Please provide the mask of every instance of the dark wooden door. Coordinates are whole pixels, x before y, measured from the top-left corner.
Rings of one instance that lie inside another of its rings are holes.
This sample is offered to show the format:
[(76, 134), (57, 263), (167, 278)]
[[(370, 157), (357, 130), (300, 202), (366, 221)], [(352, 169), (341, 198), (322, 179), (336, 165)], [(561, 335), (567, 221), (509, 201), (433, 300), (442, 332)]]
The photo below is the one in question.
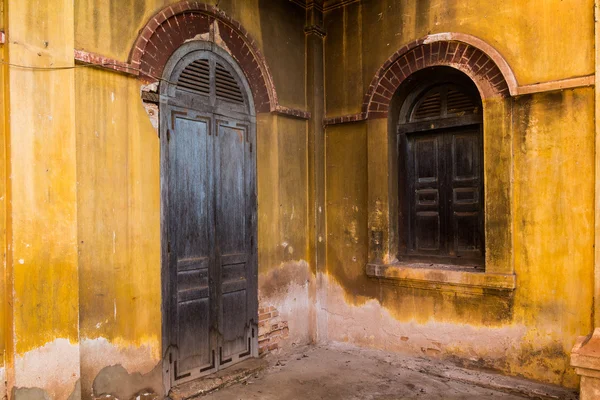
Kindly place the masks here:
[(205, 372), (216, 368), (214, 351), (216, 344), (215, 328), (217, 322), (215, 312), (214, 273), (215, 255), (214, 180), (214, 157), (212, 149), (214, 145), (211, 133), (211, 119), (193, 115), (181, 110), (171, 110), (173, 124), (166, 134), (166, 147), (168, 182), (167, 192), (168, 216), (168, 228), (167, 251), (169, 258), (169, 271), (171, 287), (170, 327), (173, 347), (171, 358), (174, 382), (189, 377), (196, 377)]
[(484, 247), (484, 223), (482, 193), (483, 189), (482, 168), (482, 151), (480, 125), (452, 129), (408, 134), (405, 157), (407, 161), (405, 178), (409, 195), (407, 199), (409, 216), (408, 221), (408, 229), (409, 233), (407, 242), (408, 254), (416, 259), (423, 258), (430, 261), (475, 264), (482, 262)]
[(255, 127), (253, 118), (244, 114), (245, 99), (242, 94), (240, 79), (232, 68), (212, 53), (202, 53), (202, 58), (186, 62), (174, 73), (181, 83), (161, 112), (163, 237), (164, 316), (170, 385), (175, 385), (211, 373), (249, 357), (257, 356), (257, 269), (256, 234), (256, 164), (254, 155)]
[(256, 334), (248, 324), (248, 317), (251, 311), (250, 305), (255, 301), (256, 293), (251, 289), (255, 280), (253, 257), (254, 238), (251, 232), (253, 221), (253, 205), (248, 194), (254, 184), (254, 177), (251, 171), (252, 162), (249, 158), (250, 153), (248, 148), (250, 145), (248, 125), (235, 121), (231, 118), (225, 119), (217, 118), (216, 123), (215, 141), (216, 219), (217, 254), (219, 269), (219, 330), (220, 334), (219, 361), (220, 365), (228, 364), (250, 355), (252, 351), (252, 336)]

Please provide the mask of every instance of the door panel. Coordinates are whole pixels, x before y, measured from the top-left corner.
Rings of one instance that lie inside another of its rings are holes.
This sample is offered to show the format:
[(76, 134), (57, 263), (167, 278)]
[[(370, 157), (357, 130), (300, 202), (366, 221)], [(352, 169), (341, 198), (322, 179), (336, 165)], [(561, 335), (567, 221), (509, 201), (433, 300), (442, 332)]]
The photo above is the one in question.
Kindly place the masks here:
[(441, 250), (441, 243), (440, 239), (443, 227), (441, 223), (443, 217), (440, 205), (441, 183), (440, 178), (444, 172), (439, 169), (443, 162), (440, 153), (443, 149), (443, 142), (441, 137), (437, 135), (420, 135), (410, 139), (409, 160), (409, 174), (408, 179), (412, 195), (411, 202), (411, 230), (414, 234), (411, 242), (411, 248), (422, 254), (439, 254)]
[(172, 386), (216, 371), (246, 358), (258, 355), (257, 311), (256, 196), (256, 161), (252, 152), (255, 141), (255, 118), (249, 114), (247, 89), (235, 69), (210, 51), (182, 60), (172, 73), (176, 86), (165, 86), (161, 93), (166, 99), (161, 98), (161, 137), (163, 266), (164, 344), (169, 361), (165, 371)]
[(219, 246), (221, 303), (220, 331), (222, 340), (220, 354), (220, 362), (225, 364), (238, 358), (249, 355), (248, 342), (249, 334), (248, 313), (248, 288), (250, 248), (249, 237), (247, 233), (249, 203), (246, 191), (246, 156), (248, 144), (246, 126), (234, 121), (218, 120), (217, 125), (217, 135), (215, 139), (215, 154), (217, 158), (217, 201), (217, 234)]
[(470, 258), (483, 257), (483, 203), (480, 195), (483, 189), (483, 184), (481, 176), (482, 166), (482, 151), (480, 127), (463, 128), (459, 131), (449, 132), (447, 136), (450, 168), (452, 172), (449, 184), (453, 192), (450, 215), (451, 237), (452, 241), (451, 245), (453, 253), (461, 257)]
[(479, 126), (448, 130), (439, 130), (409, 135), (407, 139), (407, 165), (405, 178), (409, 195), (408, 204), (409, 221), (408, 226), (409, 232), (407, 244), (409, 254), (416, 256), (439, 256), (456, 258), (455, 262), (479, 262), (483, 256), (483, 219), (482, 140)]
[(209, 119), (189, 119), (181, 113), (173, 113), (173, 131), (168, 133), (169, 185), (169, 248), (173, 263), (172, 270), (176, 293), (175, 305), (171, 311), (175, 316), (175, 339), (178, 351), (174, 364), (175, 380), (199, 375), (201, 369), (211, 365), (211, 350), (210, 329), (212, 316), (209, 283), (209, 270), (213, 244), (212, 233), (212, 221), (210, 209), (212, 193), (212, 178), (209, 172), (212, 159), (210, 148)]

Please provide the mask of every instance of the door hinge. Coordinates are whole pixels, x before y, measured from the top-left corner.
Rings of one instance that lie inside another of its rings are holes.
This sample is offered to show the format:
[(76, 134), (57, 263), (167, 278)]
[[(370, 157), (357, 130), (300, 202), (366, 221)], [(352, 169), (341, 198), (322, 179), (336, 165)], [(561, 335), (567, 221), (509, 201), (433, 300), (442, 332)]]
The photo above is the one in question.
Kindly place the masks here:
[(167, 141), (170, 141), (170, 131), (171, 130), (167, 129)]
[(171, 252), (171, 245), (170, 241), (168, 241), (167, 246), (167, 251), (169, 255)]
[(249, 143), (250, 152), (252, 152), (253, 146), (252, 142)]

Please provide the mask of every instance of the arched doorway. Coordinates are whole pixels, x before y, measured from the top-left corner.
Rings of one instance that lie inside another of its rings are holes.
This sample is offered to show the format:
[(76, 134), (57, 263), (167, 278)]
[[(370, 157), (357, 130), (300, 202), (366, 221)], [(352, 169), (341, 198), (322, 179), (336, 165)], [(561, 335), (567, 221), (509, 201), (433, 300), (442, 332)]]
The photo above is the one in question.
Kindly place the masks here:
[(408, 79), (400, 94), (404, 93), (400, 109), (397, 128), (398, 158), (399, 228), (400, 238), (398, 259), (406, 261), (425, 262), (435, 265), (465, 265), (483, 270), (485, 266), (483, 128), (482, 102), (477, 87), (465, 74), (449, 67), (433, 67), (419, 71)]
[(161, 199), (163, 342), (165, 362), (165, 383), (169, 387), (209, 374), (248, 358), (257, 356), (257, 300), (256, 133), (254, 103), (245, 76), (232, 58), (213, 43), (196, 41), (185, 44), (177, 50), (166, 65), (160, 87)]

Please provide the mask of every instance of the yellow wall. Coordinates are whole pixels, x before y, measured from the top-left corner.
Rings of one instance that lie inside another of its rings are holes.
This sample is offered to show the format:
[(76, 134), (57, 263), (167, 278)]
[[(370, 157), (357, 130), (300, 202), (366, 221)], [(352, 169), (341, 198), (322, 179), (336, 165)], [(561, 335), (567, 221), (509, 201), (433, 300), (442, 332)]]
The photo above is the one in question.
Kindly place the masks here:
[(395, 52), (407, 43), (430, 34), (445, 32), (468, 33), (481, 39), (499, 51), (513, 69), (519, 84), (524, 85), (547, 81), (594, 74), (594, 36), (593, 1), (530, 0), (525, 2), (519, 0), (478, 2), (454, 0), (381, 0), (360, 2), (328, 12), (326, 18), (326, 63), (327, 113), (329, 117), (359, 112), (363, 97), (377, 69)]
[[(76, 70), (78, 239), (79, 253), (82, 394), (87, 397), (101, 380), (114, 380), (114, 394), (124, 398), (147, 386), (160, 393), (162, 382), (160, 248), (160, 186), (159, 140), (141, 101), (140, 91), (142, 83), (133, 77), (90, 68)], [(310, 273), (307, 260), (307, 165), (306, 121), (282, 116), (259, 114), (257, 120), (257, 143), (259, 214), (259, 264), (261, 305), (274, 306), (279, 310), (281, 319), (290, 325), (290, 341), (308, 342), (307, 283)], [(291, 3), (229, 1), (219, 4), (228, 16), (239, 21), (257, 38), (272, 71), (280, 101), (284, 106), (304, 108), (304, 11)], [(125, 61), (138, 32), (152, 15), (168, 3), (155, 1), (137, 2), (80, 0), (76, 2), (75, 47)], [(121, 365), (129, 374), (140, 373), (143, 377), (136, 381), (134, 375), (122, 376), (111, 365)], [(276, 49), (286, 49), (287, 55), (283, 58)], [(264, 25), (262, 21), (278, 21)], [(263, 36), (270, 38), (265, 45)], [(291, 81), (284, 80), (287, 73)]]
[[(304, 9), (287, 1), (257, 0), (207, 0), (200, 3), (212, 5), (219, 4), (219, 9), (242, 25), (256, 41), (258, 46), (262, 51), (270, 68), (281, 105), (288, 107), (305, 108), (305, 75), (304, 28), (305, 18)], [(178, 2), (174, 0), (145, 0), (141, 1), (127, 0), (75, 0), (75, 48), (96, 53), (125, 62), (139, 32), (156, 13), (166, 6)]]
[[(492, 99), (484, 103), (486, 131), (506, 135), (485, 143), (486, 173), (486, 193), (502, 193), (512, 197), (486, 198), (488, 233), (494, 242), (485, 260), (494, 268), (513, 267), (518, 280), (513, 295), (491, 291), (409, 287), (406, 283), (387, 283), (367, 278), (364, 267), (369, 261), (369, 223), (387, 227), (387, 200), (388, 164), (387, 119), (327, 126), (327, 256), (329, 338), (379, 348), (444, 358), (466, 365), (494, 368), (511, 374), (574, 387), (579, 381), (569, 365), (569, 355), (576, 338), (592, 330), (594, 207), (594, 89), (578, 89), (517, 97), (503, 105)], [(352, 4), (326, 13), (326, 93), (328, 117), (359, 112), (371, 78), (388, 57), (404, 45), (430, 33), (457, 32), (477, 36), (496, 48), (507, 60), (521, 85), (593, 74), (593, 1), (564, 3), (560, 1), (503, 2), (501, 8), (493, 2), (386, 0)], [(502, 212), (513, 216), (503, 225), (498, 225)]]
[[(0, 309), (0, 350), (6, 350), (9, 387), (40, 387), (57, 398), (68, 398), (81, 374), (81, 391), (86, 398), (101, 379), (123, 398), (139, 389), (161, 390), (160, 175), (158, 139), (140, 99), (141, 82), (127, 75), (90, 68), (49, 72), (4, 68), (0, 76), (0, 152), (4, 161), (0, 170), (0, 242), (6, 255), (0, 286), (11, 293), (11, 305)], [(495, 368), (505, 372), (574, 387), (577, 380), (567, 361), (574, 339), (591, 331), (593, 276), (593, 89), (580, 89), (523, 96), (499, 104), (485, 103), (487, 124), (509, 124), (501, 141), (485, 144), (486, 160), (502, 152), (502, 173), (487, 188), (512, 186), (501, 208), (488, 198), (488, 215), (511, 215), (510, 227), (493, 224), (488, 232), (508, 247), (496, 246), (487, 258), (496, 264), (511, 263), (517, 275), (517, 288), (512, 295), (486, 291), (462, 292), (387, 285), (365, 277), (365, 266), (369, 259), (369, 225), (374, 207), (385, 208), (387, 199), (376, 197), (386, 179), (387, 120), (375, 120), (327, 127), (326, 140), (327, 297), (325, 338), (392, 350), (446, 358), (463, 364)], [(432, 32), (460, 32), (477, 36), (496, 48), (508, 61), (521, 85), (593, 74), (593, 3), (547, 0), (474, 3), (455, 0), (375, 0), (355, 3), (326, 13), (326, 92), (328, 117), (359, 112), (368, 86), (379, 66), (403, 45)], [(313, 223), (308, 204), (309, 159), (306, 121), (270, 114), (257, 116), (257, 143), (259, 214), (259, 294), (262, 304), (275, 307), (290, 328), (290, 343), (310, 341), (310, 285), (315, 285), (314, 267), (308, 264), (309, 225)], [(141, 27), (170, 0), (84, 0), (35, 3), (19, 0), (5, 0), (11, 8), (6, 19), (11, 42), (0, 51), (14, 63), (42, 66), (73, 66), (73, 48), (125, 61)], [(264, 0), (221, 0), (220, 8), (250, 31), (267, 59), (282, 106), (306, 108), (304, 11), (292, 2)], [(46, 371), (53, 368), (70, 372), (57, 382)]]
[[(6, 281), (7, 266), (9, 262), (9, 254), (7, 246), (9, 234), (7, 221), (9, 217), (7, 210), (8, 200), (9, 196), (8, 191), (8, 149), (7, 145), (8, 139), (7, 133), (6, 106), (6, 92), (7, 88), (6, 81), (7, 67), (3, 65), (0, 68), (0, 160), (2, 160), (0, 167), (0, 245), (2, 257), (2, 270), (0, 274), (0, 351), (2, 354), (0, 357), (0, 367), (3, 382), (6, 380), (5, 367), (7, 343), (7, 332), (9, 331), (7, 315), (8, 309), (8, 305), (6, 300), (7, 290)], [(6, 14), (4, 1), (0, 1), (0, 31), (4, 31)], [(6, 46), (0, 45), (0, 60), (6, 62)], [(0, 386), (0, 395), (4, 395), (6, 390), (4, 382)]]
[(78, 220), (80, 295), (80, 327), (82, 362), (82, 387), (85, 394), (90, 389), (93, 379), (104, 366), (115, 364), (123, 364), (130, 369), (148, 374), (161, 359), (160, 233), (159, 140), (142, 105), (139, 81), (126, 76), (96, 69), (79, 69), (76, 73)]
[[(41, 388), (54, 398), (67, 398), (75, 389), (79, 374), (78, 322), (77, 222), (75, 146), (74, 83), (74, 70), (45, 71), (17, 68), (10, 68), (6, 78), (9, 91), (5, 110), (8, 120), (8, 131), (4, 132), (10, 150), (8, 192), (11, 203), (9, 214), (12, 235), (8, 237), (10, 253), (7, 268), (12, 291), (9, 327), (12, 333), (8, 341), (11, 370), (8, 377), (9, 384), (15, 389), (29, 387)], [(7, 32), (10, 38), (6, 51), (11, 63), (39, 67), (73, 66), (74, 26), (72, 1), (36, 3), (8, 0)], [(44, 372), (50, 368), (61, 369), (63, 376), (59, 379), (54, 379)]]

